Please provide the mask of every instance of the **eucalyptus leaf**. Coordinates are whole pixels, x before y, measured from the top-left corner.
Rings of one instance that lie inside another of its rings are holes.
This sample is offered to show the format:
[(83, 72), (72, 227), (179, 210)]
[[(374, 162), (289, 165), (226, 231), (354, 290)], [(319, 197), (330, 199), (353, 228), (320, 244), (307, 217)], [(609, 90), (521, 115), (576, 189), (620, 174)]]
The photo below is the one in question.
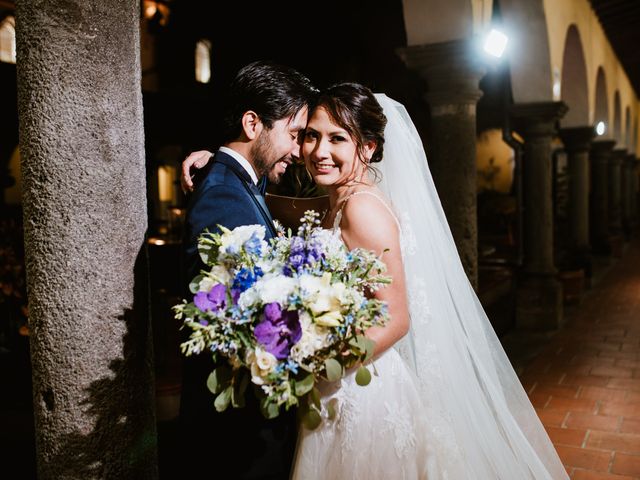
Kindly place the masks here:
[(337, 402), (335, 398), (328, 402), (326, 406), (328, 418), (331, 420), (335, 419), (336, 415), (336, 408), (335, 406)]
[(364, 366), (361, 366), (357, 371), (355, 378), (357, 384), (361, 386), (365, 386), (369, 384), (371, 380), (371, 374), (368, 369)]
[(229, 386), (218, 395), (215, 400), (214, 404), (216, 411), (220, 412), (224, 411), (228, 408), (230, 401), (232, 392), (232, 388), (233, 387)]
[(302, 418), (303, 423), (308, 430), (313, 430), (319, 426), (321, 422), (321, 417), (317, 410), (311, 409), (306, 412)]
[(327, 379), (332, 382), (339, 380), (342, 376), (342, 367), (340, 363), (336, 360), (332, 358), (330, 358), (325, 361), (325, 367), (326, 371)]
[(315, 381), (313, 374), (309, 374), (301, 380), (295, 383), (295, 392), (296, 396), (301, 397), (307, 393), (313, 388)]
[(317, 388), (313, 388), (309, 394), (309, 402), (317, 408), (320, 409), (321, 407), (320, 397), (320, 393), (318, 389)]
[(231, 379), (232, 374), (229, 368), (225, 366), (221, 366), (214, 369), (207, 379), (207, 386), (210, 391), (215, 394), (220, 393), (223, 389), (227, 387)]
[(279, 406), (269, 401), (270, 400), (266, 397), (261, 400), (260, 405), (260, 409), (264, 417), (268, 419), (272, 419), (279, 416)]
[(366, 347), (365, 346), (366, 353), (365, 357), (363, 361), (365, 362), (371, 359), (373, 356), (375, 349), (376, 344), (375, 341), (365, 337), (365, 339), (364, 339)]
[(248, 383), (248, 375), (244, 372), (239, 375), (239, 380), (236, 376), (233, 387), (231, 399), (232, 405), (236, 408), (240, 408), (245, 406), (245, 393)]

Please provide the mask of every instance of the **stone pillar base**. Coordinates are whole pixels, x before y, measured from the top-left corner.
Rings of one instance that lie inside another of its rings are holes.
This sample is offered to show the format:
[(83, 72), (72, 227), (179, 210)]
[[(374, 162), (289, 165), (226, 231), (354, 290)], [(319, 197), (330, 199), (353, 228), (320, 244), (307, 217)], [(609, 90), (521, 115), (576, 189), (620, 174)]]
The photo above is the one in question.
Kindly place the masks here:
[(517, 287), (516, 300), (516, 328), (526, 330), (556, 330), (562, 326), (563, 312), (563, 295), (561, 283), (555, 278), (551, 276), (533, 277), (523, 279)]

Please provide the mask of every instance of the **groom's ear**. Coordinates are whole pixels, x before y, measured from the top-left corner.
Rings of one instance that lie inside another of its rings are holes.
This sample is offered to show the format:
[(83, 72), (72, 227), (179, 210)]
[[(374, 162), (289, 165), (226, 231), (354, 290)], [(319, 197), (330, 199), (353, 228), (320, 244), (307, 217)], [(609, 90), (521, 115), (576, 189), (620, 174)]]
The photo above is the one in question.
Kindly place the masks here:
[(244, 134), (249, 140), (253, 140), (258, 137), (263, 128), (263, 125), (258, 115), (253, 111), (249, 110), (244, 113), (241, 120), (242, 128)]

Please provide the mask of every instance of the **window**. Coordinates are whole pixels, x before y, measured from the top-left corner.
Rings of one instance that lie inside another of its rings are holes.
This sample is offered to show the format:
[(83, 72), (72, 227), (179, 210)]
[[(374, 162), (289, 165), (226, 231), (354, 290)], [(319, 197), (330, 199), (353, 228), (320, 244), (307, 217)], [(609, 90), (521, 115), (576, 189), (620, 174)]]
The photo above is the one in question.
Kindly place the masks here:
[(201, 40), (196, 43), (195, 58), (195, 73), (196, 81), (202, 83), (209, 83), (211, 76), (211, 50), (212, 46), (210, 40)]
[(15, 31), (15, 20), (13, 16), (7, 16), (0, 24), (0, 61), (8, 63), (16, 63), (16, 54)]

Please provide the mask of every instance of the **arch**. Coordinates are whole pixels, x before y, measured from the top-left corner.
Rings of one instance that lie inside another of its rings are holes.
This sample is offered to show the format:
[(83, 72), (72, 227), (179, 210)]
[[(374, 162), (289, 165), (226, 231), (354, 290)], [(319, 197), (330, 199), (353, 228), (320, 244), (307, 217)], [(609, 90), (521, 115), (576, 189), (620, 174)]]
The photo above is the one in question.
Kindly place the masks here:
[(15, 17), (9, 15), (0, 21), (0, 62), (12, 63), (16, 63), (16, 50), (15, 27)]
[(509, 38), (509, 50), (518, 53), (509, 58), (512, 81), (514, 103), (545, 102), (553, 100), (552, 82), (552, 70), (548, 32), (543, 0), (500, 0), (500, 7), (504, 26)]
[(212, 44), (210, 40), (203, 39), (196, 42), (195, 53), (195, 77), (197, 82), (202, 83), (209, 83), (211, 78), (211, 58)]
[(473, 11), (472, 0), (431, 0), (427, 2), (423, 0), (403, 0), (403, 10), (408, 46), (444, 42), (468, 37), (474, 26)]
[(562, 127), (586, 126), (589, 122), (589, 100), (586, 63), (582, 43), (577, 25), (571, 24), (567, 31), (563, 56), (561, 88), (561, 99), (569, 106), (569, 110), (566, 116), (562, 121)]
[(607, 84), (605, 71), (601, 65), (598, 69), (596, 78), (595, 101), (594, 124), (601, 122), (605, 123), (606, 130), (604, 134), (605, 137), (610, 137), (611, 133), (611, 129), (609, 123), (609, 111), (607, 91)]
[(614, 140), (616, 140), (617, 144), (616, 148), (620, 148), (623, 140), (622, 127), (621, 123), (622, 119), (621, 106), (620, 94), (619, 90), (616, 90), (614, 96), (614, 113), (612, 135)]

